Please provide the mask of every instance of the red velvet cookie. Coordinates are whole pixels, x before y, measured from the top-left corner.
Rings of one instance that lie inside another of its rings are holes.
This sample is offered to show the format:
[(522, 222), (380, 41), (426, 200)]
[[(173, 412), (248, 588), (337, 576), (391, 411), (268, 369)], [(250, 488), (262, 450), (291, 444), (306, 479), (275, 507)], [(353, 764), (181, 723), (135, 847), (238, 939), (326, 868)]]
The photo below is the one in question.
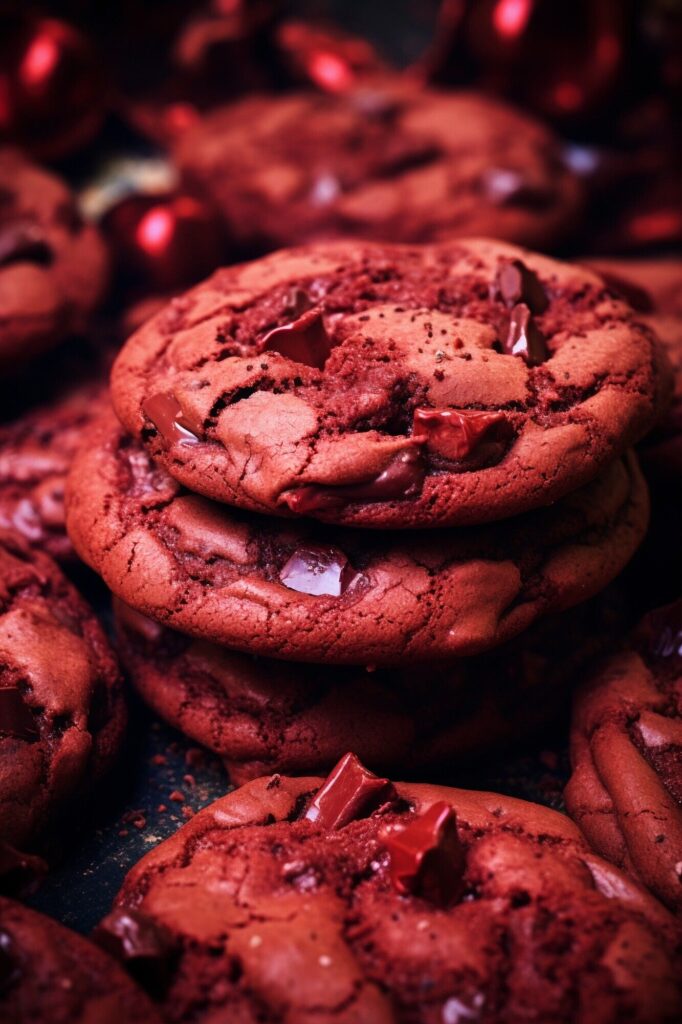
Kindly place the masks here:
[(19, 535), (0, 530), (0, 840), (14, 846), (29, 842), (53, 820), (55, 809), (67, 805), (86, 791), (111, 762), (121, 743), (125, 720), (125, 709), (117, 664), (103, 631), (93, 613), (47, 555), (31, 551)]
[(361, 87), (345, 95), (291, 94), (282, 97), (254, 96), (215, 110), (179, 137), (173, 154), (187, 180), (211, 196), (235, 241), (253, 251), (340, 236), (400, 242), (426, 242), (479, 233), (547, 249), (571, 230), (582, 204), (582, 186), (562, 160), (560, 143), (550, 130), (528, 116), (496, 100), (473, 93), (440, 93), (411, 87), (394, 79)]
[(75, 386), (49, 403), (28, 410), (15, 421), (0, 426), (0, 528), (14, 529), (21, 533), (33, 548), (41, 549), (60, 561), (71, 561), (75, 555), (65, 529), (64, 490), (66, 476), (74, 454), (90, 426), (101, 413), (104, 406), (105, 387), (101, 382), (90, 380)]
[(539, 617), (581, 602), (604, 588), (626, 564), (645, 533), (648, 509), (647, 491), (632, 454), (610, 466), (597, 480), (547, 509), (539, 509), (505, 523), (458, 530), (414, 533), (370, 532), (255, 517), (186, 492), (163, 470), (153, 464), (144, 450), (107, 418), (92, 432), (91, 443), (77, 454), (67, 484), (67, 528), (77, 553), (102, 576), (114, 594), (144, 614), (180, 631), (235, 648), (289, 660), (358, 664), (432, 660), (482, 652), (520, 633)]
[(112, 396), (118, 416), (167, 470), (191, 490), (237, 506), (283, 515), (302, 515), (358, 526), (424, 527), (471, 524), (507, 517), (552, 502), (589, 481), (651, 427), (670, 396), (669, 369), (652, 333), (590, 272), (494, 242), (478, 240), (435, 248), (343, 243), (282, 252), (253, 263), (220, 271), (143, 326), (125, 345), (112, 373)]
[(91, 942), (47, 917), (8, 899), (0, 898), (0, 1018), (7, 1024), (136, 1024), (160, 1024), (160, 1017), (154, 1005), (114, 960)]
[[(210, 805), (147, 856), (128, 874), (113, 911), (99, 926), (96, 936), (115, 950), (120, 934), (133, 931), (158, 938), (159, 962), (174, 956), (161, 1006), (171, 1021), (201, 1024), (216, 1020), (377, 1024), (448, 1024), (473, 1020), (494, 1024), (542, 1022), (672, 1024), (682, 1013), (678, 930), (672, 917), (644, 891), (587, 849), (569, 819), (544, 807), (492, 794), (432, 786), (397, 784), (373, 776), (348, 754), (327, 779), (272, 776), (258, 779)], [(130, 944), (121, 956), (134, 966), (136, 949)]]
[(616, 616), (598, 600), (544, 621), (491, 654), (442, 664), (422, 664), (387, 670), (288, 663), (245, 655), (168, 629), (115, 600), (118, 651), (134, 688), (161, 718), (219, 755), (236, 784), (267, 773), (304, 774), (327, 771), (351, 745), (366, 765), (376, 771), (399, 771), (411, 777), (495, 750), (497, 756), (550, 725), (568, 708), (570, 686), (592, 658), (606, 649)]
[(632, 647), (613, 656), (578, 691), (575, 701), (571, 739), (572, 776), (565, 793), (567, 807), (594, 849), (636, 877), (672, 908), (682, 912), (682, 601), (647, 615), (634, 636)]
[(31, 164), (15, 149), (0, 149), (0, 371), (7, 371), (24, 362), (34, 354), (55, 344), (70, 333), (81, 331), (102, 295), (107, 277), (107, 259), (103, 243), (95, 228), (82, 220), (74, 199), (64, 183), (52, 174)]

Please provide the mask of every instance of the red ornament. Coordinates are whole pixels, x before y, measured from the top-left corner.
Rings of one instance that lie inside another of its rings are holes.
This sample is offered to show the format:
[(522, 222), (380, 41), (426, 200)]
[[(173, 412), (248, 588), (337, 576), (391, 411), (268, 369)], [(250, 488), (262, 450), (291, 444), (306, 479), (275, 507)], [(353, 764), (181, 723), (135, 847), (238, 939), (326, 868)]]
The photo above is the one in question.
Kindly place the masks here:
[(39, 158), (47, 160), (60, 159), (89, 142), (97, 132), (103, 119), (105, 92), (101, 61), (84, 36), (65, 22), (28, 14), (3, 12), (0, 16), (0, 142), (17, 143)]
[(634, 28), (634, 15), (630, 4), (617, 0), (577, 0), (569, 4), (558, 4), (552, 0), (445, 0), (440, 17), (437, 40), (426, 63), (426, 73), (433, 81), (452, 83), (474, 78), (482, 85), (522, 104), (555, 121), (570, 123), (590, 121), (621, 100), (639, 70), (628, 66)]
[(223, 233), (214, 214), (206, 204), (195, 196), (183, 193), (166, 193), (157, 195), (136, 194), (127, 196), (104, 215), (101, 225), (110, 241), (122, 275), (128, 278), (140, 279), (147, 285), (164, 291), (180, 288), (204, 277), (222, 263), (225, 249)]

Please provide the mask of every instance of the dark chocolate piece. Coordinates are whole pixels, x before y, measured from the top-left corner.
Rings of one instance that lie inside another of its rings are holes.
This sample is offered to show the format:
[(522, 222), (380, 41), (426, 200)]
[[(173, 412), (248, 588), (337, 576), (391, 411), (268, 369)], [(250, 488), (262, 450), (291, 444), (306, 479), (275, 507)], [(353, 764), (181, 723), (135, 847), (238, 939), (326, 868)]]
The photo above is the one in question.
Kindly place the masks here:
[(499, 268), (496, 279), (497, 290), (507, 306), (512, 307), (521, 302), (526, 304), (533, 314), (542, 314), (548, 308), (549, 300), (541, 283), (534, 272), (527, 267), (522, 261), (517, 259), (504, 264)]
[(649, 612), (640, 623), (635, 634), (637, 644), (647, 662), (655, 664), (657, 673), (666, 678), (673, 678), (682, 674), (682, 599)]
[(513, 437), (513, 427), (504, 412), (494, 412), (466, 410), (418, 408), (414, 411), (413, 426), (413, 438), (452, 462), (466, 461), (475, 451), (489, 460), (501, 457), (509, 440)]
[(18, 687), (2, 687), (0, 691), (0, 737), (6, 736), (31, 742), (39, 739), (39, 731), (32, 713)]
[(120, 907), (115, 909), (101, 921), (92, 934), (92, 939), (103, 949), (124, 965), (129, 972), (147, 988), (156, 989), (163, 987), (170, 978), (170, 972), (175, 946), (172, 935), (169, 930), (140, 910), (128, 907)]
[(261, 351), (275, 351), (292, 360), (321, 370), (334, 346), (325, 328), (322, 312), (318, 307), (305, 312), (289, 324), (275, 328), (267, 333), (263, 339)]
[(385, 845), (390, 855), (390, 874), (394, 885), (399, 892), (419, 896), (440, 907), (446, 907), (453, 903), (461, 891), (465, 862), (465, 853), (457, 835), (456, 816), (452, 807), (442, 801), (434, 804), (424, 813), (414, 818), (404, 829), (387, 831), (384, 836)]
[(27, 262), (44, 266), (50, 266), (54, 260), (54, 253), (39, 226), (33, 222), (16, 220), (0, 224), (0, 267), (21, 262)]
[(383, 471), (376, 477), (368, 481), (355, 484), (336, 486), (308, 485), (283, 493), (282, 498), (291, 510), (299, 514), (336, 507), (352, 502), (360, 502), (367, 503), (405, 499), (417, 495), (421, 490), (426, 473), (423, 458), (416, 448), (408, 448), (394, 456)]
[(195, 444), (201, 439), (202, 427), (193, 423), (183, 411), (175, 396), (171, 392), (155, 394), (142, 403), (142, 409), (144, 413), (163, 437), (170, 443)]
[(304, 816), (308, 820), (324, 828), (332, 830), (340, 829), (355, 819), (368, 816), (374, 811), (393, 800), (396, 794), (392, 783), (387, 779), (381, 778), (366, 769), (354, 754), (348, 753), (337, 764), (311, 802)]
[(329, 596), (338, 597), (345, 593), (353, 583), (362, 577), (353, 567), (344, 553), (333, 547), (312, 544), (295, 550), (281, 570), (279, 576), (281, 582), (291, 590), (315, 596)]
[(21, 969), (17, 958), (13, 940), (11, 935), (4, 930), (0, 930), (0, 993), (3, 993), (13, 986), (21, 977)]
[(504, 348), (506, 353), (511, 355), (520, 356), (531, 366), (539, 365), (548, 358), (548, 353), (543, 335), (537, 327), (534, 321), (529, 307), (524, 303), (519, 303), (513, 307), (510, 317), (509, 329)]

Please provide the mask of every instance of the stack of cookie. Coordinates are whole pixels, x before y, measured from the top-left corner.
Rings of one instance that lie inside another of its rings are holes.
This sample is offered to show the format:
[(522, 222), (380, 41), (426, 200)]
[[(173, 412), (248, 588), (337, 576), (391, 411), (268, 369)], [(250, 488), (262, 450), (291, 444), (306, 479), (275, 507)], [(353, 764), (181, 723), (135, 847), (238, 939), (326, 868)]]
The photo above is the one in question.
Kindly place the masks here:
[(69, 480), (68, 527), (77, 552), (101, 575), (117, 598), (122, 653), (135, 685), (159, 714), (221, 754), (238, 780), (269, 770), (308, 771), (328, 768), (350, 747), (372, 766), (408, 771), (448, 761), (485, 741), (497, 743), (551, 713), (574, 647), (576, 607), (600, 593), (627, 563), (647, 530), (648, 496), (631, 447), (650, 429), (670, 395), (669, 371), (653, 334), (597, 274), (494, 241), (462, 240), (427, 246), (332, 241), (289, 250), (222, 271), (175, 301), (131, 336), (112, 373), (113, 414), (102, 421), (77, 459)]

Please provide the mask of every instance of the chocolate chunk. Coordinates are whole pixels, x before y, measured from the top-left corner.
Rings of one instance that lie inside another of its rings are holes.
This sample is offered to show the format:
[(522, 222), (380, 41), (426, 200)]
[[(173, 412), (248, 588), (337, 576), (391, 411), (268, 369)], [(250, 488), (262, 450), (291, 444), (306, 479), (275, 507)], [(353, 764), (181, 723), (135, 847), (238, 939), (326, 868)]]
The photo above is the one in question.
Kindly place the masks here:
[(453, 462), (464, 462), (476, 453), (479, 462), (483, 459), (488, 463), (501, 457), (514, 434), (513, 426), (503, 412), (495, 412), (443, 409), (417, 408), (414, 413), (413, 426), (413, 436), (415, 440), (425, 444), (444, 458)]
[(484, 193), (491, 202), (500, 206), (511, 205), (519, 205), (533, 209), (542, 209), (551, 205), (555, 198), (555, 192), (544, 185), (533, 183), (520, 171), (508, 168), (490, 168), (482, 175), (481, 184)]
[(279, 577), (281, 582), (291, 590), (315, 596), (329, 596), (338, 597), (345, 593), (353, 583), (363, 577), (355, 570), (344, 553), (333, 546), (311, 545), (295, 550), (280, 572)]
[(388, 779), (380, 778), (365, 768), (354, 754), (348, 753), (339, 761), (309, 805), (304, 817), (308, 820), (325, 828), (332, 830), (341, 828), (357, 818), (364, 817), (395, 799), (396, 793), (392, 784)]
[(404, 829), (386, 832), (383, 838), (390, 857), (390, 873), (393, 884), (399, 892), (419, 896), (440, 907), (446, 907), (452, 904), (461, 892), (465, 863), (465, 853), (457, 835), (456, 816), (453, 808), (444, 802), (436, 802), (425, 812), (412, 820)]
[(19, 689), (15, 687), (2, 687), (0, 691), (0, 737), (6, 736), (31, 742), (39, 739), (39, 732), (34, 718)]
[(127, 907), (121, 907), (115, 909), (101, 921), (92, 934), (93, 941), (125, 966), (133, 976), (147, 988), (162, 989), (169, 981), (175, 947), (172, 935), (168, 929), (140, 910)]
[(18, 960), (12, 937), (6, 930), (0, 930), (0, 993), (3, 993), (13, 986), (20, 978), (22, 973)]
[(421, 455), (416, 448), (408, 448), (394, 456), (382, 472), (370, 480), (356, 484), (336, 486), (308, 485), (283, 493), (282, 498), (293, 512), (303, 514), (314, 511), (333, 508), (352, 502), (372, 503), (381, 501), (402, 500), (419, 494), (426, 474), (426, 469)]
[(545, 291), (541, 283), (533, 271), (528, 268), (521, 260), (514, 260), (504, 264), (499, 268), (496, 279), (497, 290), (503, 300), (510, 308), (521, 302), (526, 304), (533, 314), (542, 314), (548, 308), (549, 302)]
[(32, 891), (47, 872), (47, 865), (43, 859), (37, 856), (24, 853), (16, 849), (6, 842), (0, 842), (0, 893), (10, 895), (24, 895)]
[(522, 357), (528, 365), (533, 366), (539, 365), (548, 358), (548, 353), (544, 338), (534, 321), (529, 307), (524, 303), (519, 303), (512, 308), (508, 333), (504, 348), (506, 353)]
[(2, 267), (21, 262), (27, 262), (44, 266), (50, 266), (54, 260), (54, 253), (44, 234), (38, 225), (30, 221), (15, 220), (0, 225), (0, 263)]
[(261, 351), (275, 351), (292, 360), (321, 370), (334, 346), (325, 328), (322, 312), (318, 307), (305, 312), (289, 324), (275, 328), (266, 334), (263, 340)]
[(163, 437), (170, 443), (194, 444), (200, 440), (203, 432), (201, 426), (192, 422), (183, 411), (175, 396), (170, 393), (159, 393), (145, 400), (142, 404), (142, 410)]

